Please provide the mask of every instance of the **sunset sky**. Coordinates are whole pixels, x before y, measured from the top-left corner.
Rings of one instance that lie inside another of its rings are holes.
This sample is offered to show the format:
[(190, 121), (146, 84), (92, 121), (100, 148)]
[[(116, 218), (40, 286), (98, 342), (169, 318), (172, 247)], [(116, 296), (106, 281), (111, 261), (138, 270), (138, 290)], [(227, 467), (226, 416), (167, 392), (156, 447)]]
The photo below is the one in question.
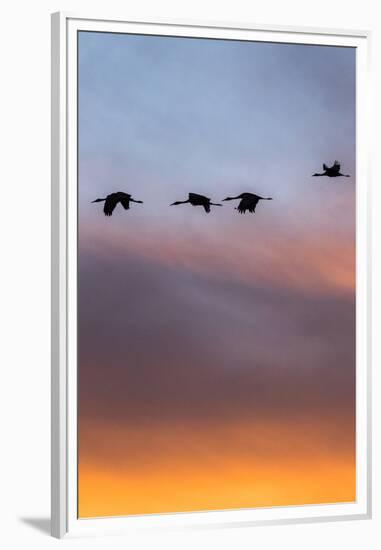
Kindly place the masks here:
[[(79, 32), (79, 256), (78, 260), (79, 432), (79, 517), (84, 517), (351, 501), (355, 500), (355, 54), (352, 48)], [(206, 214), (201, 207), (168, 204), (187, 198), (188, 191), (204, 194), (216, 201), (249, 191), (274, 198), (259, 204), (255, 214), (238, 215), (232, 200)], [(126, 211), (119, 205), (110, 219), (103, 215), (103, 203), (91, 204), (92, 200), (115, 191), (124, 191), (145, 202)], [(337, 158), (351, 178), (311, 178)]]

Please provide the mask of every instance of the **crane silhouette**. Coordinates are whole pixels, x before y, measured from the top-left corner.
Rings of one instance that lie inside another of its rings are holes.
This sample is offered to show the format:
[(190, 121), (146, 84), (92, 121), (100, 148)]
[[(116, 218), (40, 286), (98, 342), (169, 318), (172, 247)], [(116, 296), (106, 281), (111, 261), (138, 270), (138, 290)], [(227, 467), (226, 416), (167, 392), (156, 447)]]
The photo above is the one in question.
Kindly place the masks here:
[(312, 175), (315, 176), (320, 176), (337, 177), (341, 177), (339, 176), (346, 177), (350, 177), (350, 175), (342, 174), (340, 171), (341, 166), (339, 162), (335, 159), (333, 166), (329, 167), (325, 164), (323, 164), (323, 168), (324, 172), (322, 173), (316, 173)]
[(260, 200), (274, 200), (270, 197), (262, 197), (250, 192), (246, 192), (234, 197), (227, 197), (222, 201), (228, 201), (233, 200), (240, 199), (240, 202), (237, 208), (236, 208), (241, 215), (247, 212), (254, 213), (257, 205)]
[(105, 202), (103, 211), (106, 216), (111, 216), (114, 210), (119, 202), (126, 210), (130, 208), (130, 202), (143, 203), (143, 201), (133, 199), (131, 195), (127, 193), (121, 192), (115, 192), (106, 196), (106, 198), (99, 198), (91, 202), (94, 203), (101, 202)]
[(218, 206), (223, 206), (220, 204), (212, 203), (210, 198), (206, 197), (206, 196), (194, 193), (189, 193), (188, 195), (188, 199), (184, 201), (177, 201), (171, 204), (172, 205), (176, 205), (189, 203), (193, 206), (202, 206), (205, 210), (206, 214), (210, 212), (210, 207), (211, 205)]

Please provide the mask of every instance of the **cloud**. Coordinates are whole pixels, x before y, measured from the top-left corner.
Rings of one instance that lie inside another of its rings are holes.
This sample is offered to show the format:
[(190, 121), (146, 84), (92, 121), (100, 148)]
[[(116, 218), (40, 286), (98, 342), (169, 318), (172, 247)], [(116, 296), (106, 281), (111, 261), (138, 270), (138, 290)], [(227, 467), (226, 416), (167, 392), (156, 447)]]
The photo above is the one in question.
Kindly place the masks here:
[(82, 250), (89, 250), (100, 256), (122, 255), (131, 254), (167, 265), (216, 279), (283, 288), (301, 292), (317, 294), (337, 293), (352, 294), (355, 286), (355, 272), (354, 235), (334, 226), (324, 225), (324, 218), (319, 219), (321, 228), (306, 226), (303, 231), (290, 220), (277, 221), (269, 212), (270, 219), (258, 221), (251, 216), (238, 220), (226, 219), (219, 230), (216, 226), (216, 221), (204, 218), (173, 229), (172, 224), (167, 228), (161, 223), (147, 229), (138, 222), (127, 235), (121, 227), (108, 227), (101, 223), (90, 224), (82, 231), (80, 245)]
[(115, 423), (152, 422), (157, 416), (166, 421), (176, 417), (205, 419), (209, 417), (222, 418), (249, 416), (297, 416), (307, 411), (336, 410), (343, 408), (350, 414), (354, 404), (354, 358), (355, 312), (353, 295), (313, 294), (278, 287), (271, 282), (266, 284), (261, 281), (249, 284), (196, 272), (156, 259), (151, 260), (131, 253), (98, 257), (91, 252), (81, 254), (79, 288), (79, 322), (80, 412), (87, 417), (106, 418)]

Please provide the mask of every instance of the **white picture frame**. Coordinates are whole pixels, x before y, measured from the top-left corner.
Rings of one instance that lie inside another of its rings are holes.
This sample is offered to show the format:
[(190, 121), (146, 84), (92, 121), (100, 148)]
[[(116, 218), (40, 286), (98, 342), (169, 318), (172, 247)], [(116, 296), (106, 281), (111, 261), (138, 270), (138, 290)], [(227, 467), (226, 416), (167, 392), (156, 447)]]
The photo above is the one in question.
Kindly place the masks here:
[[(286, 27), (225, 23), (157, 20), (147, 21), (129, 21), (113, 16), (108, 17), (55, 12), (52, 16), (52, 481), (52, 535), (56, 537), (123, 533), (135, 528), (229, 525), (253, 525), (371, 518), (371, 327), (371, 296), (369, 142), (369, 49), (370, 35), (368, 31)], [(77, 199), (77, 54), (76, 37), (79, 30), (95, 30), (105, 32), (119, 32), (219, 38), (349, 46), (356, 48), (356, 169), (356, 248), (357, 254), (356, 277), (356, 450), (357, 502), (347, 503), (280, 507), (86, 519), (77, 519), (77, 410), (76, 339)]]

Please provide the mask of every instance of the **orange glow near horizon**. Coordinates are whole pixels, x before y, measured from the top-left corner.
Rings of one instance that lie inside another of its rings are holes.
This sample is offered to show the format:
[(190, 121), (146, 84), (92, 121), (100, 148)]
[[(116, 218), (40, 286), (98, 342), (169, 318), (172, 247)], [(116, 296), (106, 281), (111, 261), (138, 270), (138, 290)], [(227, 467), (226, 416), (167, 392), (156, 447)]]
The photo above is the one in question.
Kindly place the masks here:
[[(334, 430), (327, 419), (320, 424), (315, 422), (288, 423), (265, 422), (261, 424), (231, 424), (226, 427), (209, 425), (200, 433), (190, 426), (167, 428), (156, 427), (139, 430), (87, 428), (82, 441), (79, 464), (79, 514), (80, 518), (93, 517), (161, 513), (325, 503), (355, 501), (356, 495), (355, 458), (353, 432), (340, 421)], [(99, 453), (93, 452), (98, 444)], [(227, 439), (230, 447), (224, 446)]]
[(334, 460), (321, 463), (317, 466), (296, 462), (286, 467), (278, 464), (246, 463), (240, 460), (228, 468), (216, 471), (199, 468), (192, 463), (178, 464), (169, 470), (159, 469), (154, 473), (140, 472), (134, 471), (130, 474), (103, 470), (88, 466), (80, 473), (79, 500), (79, 518), (212, 510), (348, 502), (355, 502), (355, 466), (352, 460)]

